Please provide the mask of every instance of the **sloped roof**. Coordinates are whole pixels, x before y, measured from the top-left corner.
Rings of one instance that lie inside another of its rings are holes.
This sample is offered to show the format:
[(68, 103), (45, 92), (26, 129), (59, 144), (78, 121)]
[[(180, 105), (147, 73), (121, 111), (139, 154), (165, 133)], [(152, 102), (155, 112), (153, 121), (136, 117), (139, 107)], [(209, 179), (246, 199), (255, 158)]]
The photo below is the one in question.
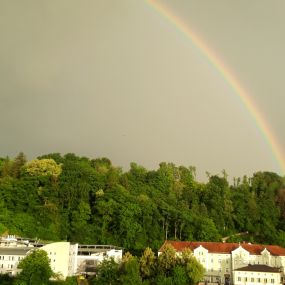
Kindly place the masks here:
[(249, 264), (248, 266), (236, 269), (234, 270), (237, 271), (241, 271), (258, 272), (268, 272), (272, 273), (273, 272), (277, 273), (280, 272), (280, 268), (271, 267), (267, 265), (262, 265), (258, 264), (252, 265)]
[(23, 255), (23, 256), (27, 254), (30, 250), (33, 250), (33, 248), (29, 247), (0, 247), (0, 255), (16, 255), (20, 256)]
[(243, 243), (239, 244), (240, 243), (234, 243), (212, 242), (199, 242), (177, 241), (165, 241), (159, 251), (161, 252), (166, 244), (171, 244), (176, 251), (180, 252), (185, 248), (189, 248), (193, 251), (194, 250), (201, 245), (211, 253), (216, 253), (229, 254), (240, 246), (247, 251), (252, 255), (260, 255), (265, 248), (269, 251), (271, 255), (281, 256), (285, 256), (285, 248), (275, 245), (263, 245)]

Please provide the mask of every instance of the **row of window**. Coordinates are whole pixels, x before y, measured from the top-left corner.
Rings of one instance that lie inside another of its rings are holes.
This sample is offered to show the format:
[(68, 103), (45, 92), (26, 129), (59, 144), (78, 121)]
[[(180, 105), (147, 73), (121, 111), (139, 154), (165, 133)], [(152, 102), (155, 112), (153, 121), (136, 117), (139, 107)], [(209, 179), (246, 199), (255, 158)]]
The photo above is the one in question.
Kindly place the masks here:
[[(244, 260), (240, 259), (239, 260), (235, 260), (235, 262), (244, 263)], [(200, 257), (199, 260), (198, 258), (199, 262), (205, 262), (205, 258), (204, 257), (201, 261)], [(254, 261), (253, 260), (252, 264), (260, 264), (260, 263), (258, 260), (257, 263)], [(222, 260), (220, 259), (219, 258), (218, 263), (222, 263)], [(225, 263), (228, 264), (229, 262), (229, 260), (225, 260)], [(268, 264), (267, 260), (266, 262), (261, 263), (264, 264), (268, 265)], [(215, 261), (212, 259), (209, 261), (212, 263)]]
[[(0, 256), (0, 260), (5, 260), (14, 261), (15, 258), (15, 260), (17, 259), (13, 256), (6, 256), (8, 258), (4, 258), (6, 257), (4, 256)], [(19, 261), (24, 257), (18, 257), (18, 261)]]
[[(10, 269), (12, 269), (13, 268), (13, 264), (8, 264), (7, 268)], [(4, 264), (1, 264), (1, 268), (4, 268)]]
[[(225, 272), (229, 272), (229, 269), (227, 268), (226, 267)], [(217, 270), (220, 272), (222, 272), (222, 269), (220, 268)], [(210, 271), (213, 272), (214, 272), (214, 269), (212, 267)]]
[[(205, 263), (205, 258), (202, 259), (202, 261), (199, 257), (198, 259), (200, 263), (201, 262)], [(218, 263), (221, 263), (223, 261), (220, 259), (219, 258)], [(229, 260), (226, 260), (226, 264), (230, 263), (229, 262)], [(215, 260), (211, 259), (211, 263), (215, 262), (213, 261)]]
[[(238, 281), (242, 281), (243, 278), (245, 282), (255, 282), (260, 283), (262, 279), (262, 278), (251, 278), (243, 277), (245, 278), (239, 277), (237, 279)], [(264, 283), (268, 283), (268, 279), (267, 278), (263, 278), (263, 284)], [(275, 280), (274, 279), (270, 279), (270, 283), (273, 284), (275, 283)]]

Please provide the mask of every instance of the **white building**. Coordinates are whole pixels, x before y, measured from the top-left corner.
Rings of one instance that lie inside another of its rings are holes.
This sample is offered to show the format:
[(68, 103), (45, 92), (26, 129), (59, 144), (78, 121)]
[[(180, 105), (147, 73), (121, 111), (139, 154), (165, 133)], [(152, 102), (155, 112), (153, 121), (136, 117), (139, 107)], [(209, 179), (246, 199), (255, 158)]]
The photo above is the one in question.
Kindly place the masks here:
[(24, 258), (33, 247), (26, 241), (22, 241), (24, 240), (18, 241), (15, 237), (15, 236), (10, 235), (5, 238), (1, 238), (0, 241), (0, 274), (4, 274), (7, 273), (13, 275), (17, 274), (19, 270), (18, 271), (17, 266), (20, 260)]
[(110, 245), (78, 245), (77, 264), (77, 271), (73, 273), (73, 275), (85, 273), (90, 274), (94, 273), (97, 265), (101, 262), (106, 258), (112, 258), (117, 262), (118, 262), (122, 259), (122, 255), (123, 253), (122, 248), (117, 247)]
[[(233, 284), (242, 284), (240, 283), (235, 283), (234, 276), (233, 276), (237, 269), (244, 268), (249, 265), (265, 265), (279, 271), (276, 273), (276, 277), (279, 273), (279, 284), (284, 275), (285, 255), (285, 249), (279, 246), (273, 245), (261, 245), (246, 243), (239, 244), (239, 243), (204, 242), (188, 242), (166, 241), (158, 252), (162, 252), (165, 245), (167, 244), (171, 244), (177, 252), (181, 252), (186, 248), (190, 248), (197, 259), (204, 267), (206, 271), (204, 278), (206, 282), (214, 283)], [(271, 284), (271, 277), (266, 280)], [(247, 282), (242, 285), (253, 285)], [(263, 282), (258, 285), (264, 285), (267, 284)]]
[(84, 273), (94, 272), (97, 265), (99, 263), (105, 258), (114, 258), (115, 261), (119, 261), (122, 257), (123, 249), (109, 245), (86, 245), (72, 244), (69, 242), (58, 242), (42, 244), (35, 240), (24, 240), (20, 238), (16, 238), (15, 236), (8, 236), (8, 237), (0, 239), (0, 274), (4, 274), (7, 273), (11, 275), (16, 275), (19, 271), (17, 268), (18, 262), (32, 251), (34, 250), (41, 249), (46, 251), (50, 262), (51, 268), (54, 272), (60, 274), (64, 280), (68, 276), (72, 276)]
[(237, 269), (233, 271), (233, 280), (234, 284), (239, 285), (250, 285), (271, 284), (281, 284), (281, 272), (279, 268), (271, 267), (267, 265), (261, 265), (259, 264), (251, 265)]

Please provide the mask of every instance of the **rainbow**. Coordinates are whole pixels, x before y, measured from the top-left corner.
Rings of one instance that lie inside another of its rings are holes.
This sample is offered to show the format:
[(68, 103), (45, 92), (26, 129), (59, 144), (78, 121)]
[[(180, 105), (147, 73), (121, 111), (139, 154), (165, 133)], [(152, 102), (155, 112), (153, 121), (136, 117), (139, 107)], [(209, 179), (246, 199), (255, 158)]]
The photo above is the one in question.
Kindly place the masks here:
[(224, 79), (233, 90), (236, 95), (238, 96), (242, 103), (249, 112), (251, 116), (255, 122), (257, 126), (274, 156), (277, 162), (280, 169), (282, 176), (285, 172), (285, 157), (283, 153), (282, 149), (276, 137), (271, 129), (269, 125), (258, 109), (256, 105), (250, 96), (246, 92), (242, 86), (234, 75), (214, 52), (192, 31), (190, 29), (183, 21), (183, 20), (177, 17), (169, 8), (155, 0), (144, 0), (148, 5), (159, 14), (161, 15), (169, 22), (173, 25), (189, 39), (190, 39), (194, 46), (199, 49), (206, 58), (207, 58), (217, 71), (221, 74)]

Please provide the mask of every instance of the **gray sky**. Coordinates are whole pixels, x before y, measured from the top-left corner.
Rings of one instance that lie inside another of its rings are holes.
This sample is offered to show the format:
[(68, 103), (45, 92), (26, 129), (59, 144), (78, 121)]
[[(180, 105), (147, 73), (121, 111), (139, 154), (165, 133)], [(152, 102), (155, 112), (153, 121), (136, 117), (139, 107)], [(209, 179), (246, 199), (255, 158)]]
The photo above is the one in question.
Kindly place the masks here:
[[(258, 170), (274, 171), (281, 174), (276, 160), (252, 118), (229, 85), (187, 37), (143, 0), (87, 0), (83, 1), (65, 0), (0, 0), (0, 127), (1, 131), (0, 156), (14, 156), (21, 150), (31, 159), (50, 152), (72, 152), (92, 158), (104, 156), (109, 157), (114, 164), (128, 169), (131, 160), (150, 169), (156, 168), (161, 161), (197, 167), (198, 178), (203, 179), (205, 171), (215, 174), (224, 169), (232, 176), (249, 175)], [(201, 37), (208, 47), (219, 55), (222, 60), (232, 71), (255, 102), (285, 150), (285, 134), (283, 130), (285, 95), (284, 75), (285, 63), (285, 0), (242, 0), (238, 1), (214, 0), (166, 0), (160, 2), (166, 5), (196, 33)]]

